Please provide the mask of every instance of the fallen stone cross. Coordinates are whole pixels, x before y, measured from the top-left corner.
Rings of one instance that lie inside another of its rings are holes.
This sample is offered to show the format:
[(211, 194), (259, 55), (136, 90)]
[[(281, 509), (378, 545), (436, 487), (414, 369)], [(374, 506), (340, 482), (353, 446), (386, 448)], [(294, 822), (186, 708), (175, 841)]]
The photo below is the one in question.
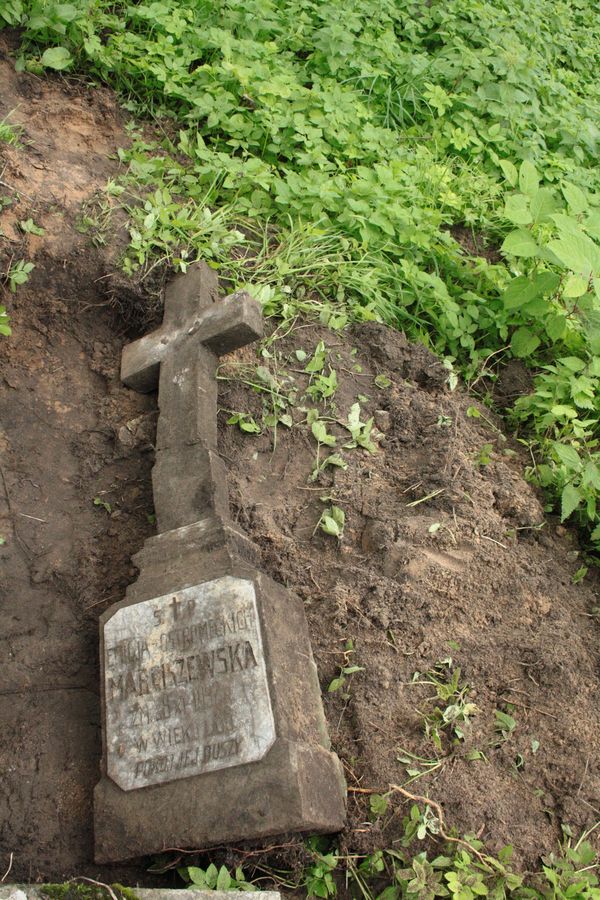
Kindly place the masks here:
[(215, 374), (219, 356), (256, 340), (262, 333), (261, 307), (243, 292), (218, 301), (216, 276), (205, 264), (197, 264), (167, 288), (163, 326), (123, 349), (121, 379), (137, 391), (158, 390), (159, 412), (153, 485), (158, 532), (134, 558), (140, 574), (122, 601), (105, 612), (100, 620), (103, 741), (102, 776), (94, 792), (96, 862), (116, 861), (173, 848), (202, 848), (218, 843), (290, 832), (330, 832), (342, 829), (345, 813), (345, 785), (340, 762), (330, 749), (317, 678), (301, 599), (259, 571), (257, 548), (229, 517), (226, 470), (217, 452), (217, 390)]

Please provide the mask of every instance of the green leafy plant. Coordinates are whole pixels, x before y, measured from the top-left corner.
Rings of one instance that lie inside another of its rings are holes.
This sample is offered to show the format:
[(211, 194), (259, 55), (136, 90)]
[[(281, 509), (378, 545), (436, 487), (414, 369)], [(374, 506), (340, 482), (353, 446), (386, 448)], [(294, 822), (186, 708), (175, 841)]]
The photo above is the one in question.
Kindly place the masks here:
[(9, 122), (8, 116), (0, 121), (0, 142), (6, 143), (10, 145), (18, 145), (23, 132), (23, 129), (21, 125), (15, 125)]
[(319, 529), (327, 535), (334, 536), (340, 541), (342, 540), (345, 526), (345, 512), (338, 505), (332, 505), (323, 511), (315, 529)]
[[(410, 0), (365, 0), (342, 23), (337, 2), (307, 5), (297, 0), (268, 9), (260, 0), (210, 5), (164, 0), (158, 5), (10, 0), (2, 6), (1, 20), (20, 29), (22, 44), (17, 66), (37, 72), (85, 70), (117, 87), (131, 112), (177, 120), (170, 137), (153, 142), (134, 128), (130, 147), (119, 151), (124, 173), (110, 185), (111, 202), (129, 218), (130, 244), (124, 258), (125, 271), (146, 270), (163, 261), (182, 271), (198, 255), (213, 262), (236, 287), (250, 287), (267, 311), (291, 325), (300, 313), (313, 315), (335, 332), (351, 321), (384, 320), (437, 352), (448, 371), (448, 386), (455, 388), (460, 374), (473, 384), (483, 375), (494, 380), (504, 360), (516, 356), (536, 375), (533, 395), (518, 402), (514, 416), (536, 462), (530, 474), (565, 515), (585, 528), (595, 546), (600, 546), (597, 490), (589, 477), (556, 459), (555, 443), (574, 449), (583, 462), (597, 465), (598, 405), (584, 381), (570, 385), (556, 361), (573, 356), (589, 367), (598, 359), (600, 243), (596, 122), (600, 119), (599, 77), (590, 67), (600, 36), (594, 4), (583, 0), (569, 12), (547, 0), (480, 2), (475, 30), (470, 0), (426, 6), (416, 18)], [(335, 390), (332, 375), (316, 353), (311, 390), (316, 398)], [(461, 230), (472, 236), (468, 247), (460, 236)]]
[(27, 218), (29, 219), (19, 221), (19, 227), (24, 233), (28, 233), (40, 236), (44, 235), (45, 232), (43, 228), (35, 224), (32, 218)]
[(470, 689), (469, 684), (461, 683), (461, 669), (457, 667), (453, 668), (453, 660), (449, 657), (438, 662), (432, 669), (425, 673), (415, 672), (412, 679), (413, 684), (433, 686), (436, 695), (428, 703), (434, 707), (423, 712), (426, 736), (431, 739), (436, 749), (441, 752), (443, 748), (443, 738), (444, 734), (457, 741), (464, 740), (465, 728), (471, 719), (478, 711), (477, 705), (468, 700)]
[(16, 293), (17, 287), (27, 282), (29, 278), (30, 274), (34, 267), (33, 263), (20, 260), (10, 267), (7, 274), (7, 278), (11, 292)]
[(5, 307), (0, 305), (0, 335), (9, 336), (13, 333), (9, 323), (10, 319)]
[(237, 412), (231, 415), (227, 420), (227, 425), (238, 425), (239, 429), (245, 433), (256, 434), (261, 433), (261, 428), (260, 426), (251, 415), (245, 413)]
[(233, 875), (224, 865), (219, 868), (212, 863), (205, 869), (195, 866), (188, 866), (179, 868), (178, 873), (189, 885), (193, 889), (203, 890), (256, 892), (258, 888), (246, 879), (242, 868), (238, 867)]

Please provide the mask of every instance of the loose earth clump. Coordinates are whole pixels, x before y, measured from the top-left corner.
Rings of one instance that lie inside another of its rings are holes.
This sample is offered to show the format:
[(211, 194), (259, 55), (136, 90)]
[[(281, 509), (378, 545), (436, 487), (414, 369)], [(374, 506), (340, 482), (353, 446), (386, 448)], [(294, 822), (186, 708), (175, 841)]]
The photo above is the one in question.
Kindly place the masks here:
[[(263, 568), (304, 599), (333, 746), (344, 762), (349, 788), (348, 825), (339, 842), (342, 853), (360, 854), (399, 845), (410, 803), (389, 788), (393, 783), (442, 804), (448, 829), (479, 835), (492, 853), (512, 843), (518, 868), (537, 868), (540, 855), (556, 847), (562, 822), (578, 833), (598, 819), (600, 782), (595, 749), (599, 742), (597, 577), (592, 573), (575, 585), (581, 564), (576, 535), (546, 516), (540, 496), (524, 482), (522, 450), (490, 412), (447, 384), (447, 370), (424, 347), (375, 322), (334, 332), (306, 319), (283, 338), (275, 330), (260, 356), (250, 348), (225, 361), (220, 371), (220, 448), (229, 470), (232, 514), (261, 549)], [(181, 883), (170, 867), (181, 853), (154, 864), (103, 867), (92, 864), (91, 792), (98, 778), (100, 731), (97, 620), (136, 576), (129, 560), (154, 529), (150, 477), (157, 402), (121, 387), (118, 368), (122, 344), (143, 321), (130, 311), (144, 294), (143, 282), (127, 298), (127, 316), (111, 300), (120, 283), (114, 279), (123, 242), (118, 232), (103, 241), (79, 229), (83, 207), (118, 169), (113, 153), (128, 140), (111, 93), (15, 73), (7, 58), (0, 58), (0, 78), (5, 86), (0, 112), (23, 124), (21, 146), (2, 147), (2, 272), (11, 260), (30, 259), (36, 266), (14, 296), (6, 286), (1, 301), (10, 311), (14, 336), (1, 344), (0, 515), (4, 665), (0, 694), (2, 860), (12, 858), (11, 879), (60, 881), (80, 874), (111, 883)], [(309, 857), (299, 837), (260, 847), (219, 848), (210, 855), (219, 865), (274, 866), (300, 874)], [(31, 217), (44, 234), (22, 233), (17, 223)], [(327, 510), (339, 530), (325, 534)], [(274, 403), (274, 393), (285, 396), (284, 408)], [(324, 461), (338, 453), (343, 464)]]

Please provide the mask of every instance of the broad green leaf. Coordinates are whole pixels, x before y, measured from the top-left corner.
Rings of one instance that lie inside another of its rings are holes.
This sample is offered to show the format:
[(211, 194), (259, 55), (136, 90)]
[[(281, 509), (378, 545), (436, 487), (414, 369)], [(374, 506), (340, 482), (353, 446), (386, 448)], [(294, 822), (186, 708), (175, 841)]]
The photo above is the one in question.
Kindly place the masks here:
[(561, 521), (565, 521), (577, 508), (580, 504), (582, 500), (580, 493), (576, 487), (571, 484), (567, 484), (562, 491), (561, 500)]
[(226, 891), (230, 888), (231, 882), (231, 877), (226, 867), (222, 865), (219, 871), (216, 886), (217, 891)]
[(48, 48), (43, 54), (41, 58), (42, 65), (49, 68), (60, 71), (66, 69), (72, 64), (73, 60), (70, 53), (65, 47), (60, 46), (58, 47)]
[(567, 323), (565, 315), (555, 314), (548, 317), (545, 322), (546, 333), (553, 342), (558, 341), (563, 339), (567, 330)]
[(538, 189), (539, 183), (539, 175), (534, 165), (530, 161), (526, 160), (521, 165), (519, 172), (519, 184), (520, 190), (532, 198)]
[(339, 525), (332, 516), (327, 515), (323, 515), (321, 519), (320, 526), (321, 528), (326, 534), (338, 537), (341, 535), (341, 530)]
[(531, 355), (539, 346), (541, 342), (539, 337), (526, 327), (521, 327), (516, 330), (513, 335), (511, 341), (511, 348), (514, 355), (520, 358), (524, 358)]
[(563, 296), (567, 298), (577, 298), (587, 293), (589, 283), (587, 279), (585, 279), (578, 275), (571, 275), (565, 281), (563, 289)]
[(502, 296), (503, 303), (506, 309), (513, 309), (524, 305), (537, 298), (554, 292), (560, 283), (560, 277), (555, 273), (548, 271), (544, 271), (533, 277), (520, 276), (512, 280)]
[(500, 160), (499, 164), (506, 179), (512, 187), (516, 187), (518, 182), (518, 173), (514, 164), (508, 160)]
[(341, 677), (334, 678), (331, 682), (328, 687), (328, 692), (334, 692), (338, 690), (344, 685), (345, 679), (342, 675)]
[(597, 240), (600, 241), (600, 212), (596, 211), (591, 213), (583, 223), (583, 226), (590, 235)]
[(584, 212), (588, 209), (588, 201), (586, 196), (582, 190), (575, 185), (565, 182), (561, 188), (566, 201), (571, 211), (577, 215)]
[(207, 881), (205, 873), (202, 869), (192, 866), (188, 866), (186, 871), (188, 876), (192, 882), (192, 883), (201, 887), (206, 887), (208, 882)]
[(554, 452), (561, 462), (565, 464), (569, 468), (577, 471), (577, 470), (581, 469), (582, 464), (577, 450), (572, 446), (558, 442), (554, 442), (553, 447)]
[(537, 224), (549, 221), (550, 217), (556, 210), (558, 206), (553, 190), (547, 187), (543, 187), (538, 189), (531, 199), (530, 208), (533, 220)]
[(558, 359), (558, 362), (567, 368), (572, 372), (579, 372), (586, 368), (586, 363), (578, 357), (571, 357), (562, 357)]
[(510, 195), (506, 200), (504, 214), (507, 219), (514, 224), (519, 225), (526, 225), (532, 223), (533, 218), (529, 208), (529, 198), (522, 194)]
[(335, 436), (327, 432), (326, 426), (322, 421), (318, 420), (311, 424), (311, 430), (313, 435), (318, 442), (330, 446), (335, 446), (336, 442)]
[(501, 248), (504, 253), (519, 257), (529, 258), (538, 255), (539, 249), (534, 239), (529, 231), (525, 229), (517, 229), (509, 234), (505, 239)]
[(567, 268), (587, 279), (593, 273), (600, 273), (600, 249), (590, 238), (583, 234), (564, 233), (561, 238), (549, 242), (548, 247)]

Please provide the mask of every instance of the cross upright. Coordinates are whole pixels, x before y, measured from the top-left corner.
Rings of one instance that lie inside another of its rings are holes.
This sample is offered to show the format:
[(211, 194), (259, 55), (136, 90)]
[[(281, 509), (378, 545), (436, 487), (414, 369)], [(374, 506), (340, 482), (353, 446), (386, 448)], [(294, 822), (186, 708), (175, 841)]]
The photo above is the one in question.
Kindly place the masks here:
[(156, 443), (156, 462), (153, 472), (154, 499), (159, 533), (192, 523), (211, 511), (227, 517), (228, 509), (225, 469), (217, 454), (217, 386), (215, 375), (219, 357), (254, 341), (263, 335), (262, 307), (245, 292), (237, 292), (222, 300), (218, 300), (216, 275), (205, 263), (198, 263), (173, 281), (166, 290), (163, 322), (160, 328), (126, 346), (122, 353), (121, 380), (139, 393), (158, 389), (159, 414)]

